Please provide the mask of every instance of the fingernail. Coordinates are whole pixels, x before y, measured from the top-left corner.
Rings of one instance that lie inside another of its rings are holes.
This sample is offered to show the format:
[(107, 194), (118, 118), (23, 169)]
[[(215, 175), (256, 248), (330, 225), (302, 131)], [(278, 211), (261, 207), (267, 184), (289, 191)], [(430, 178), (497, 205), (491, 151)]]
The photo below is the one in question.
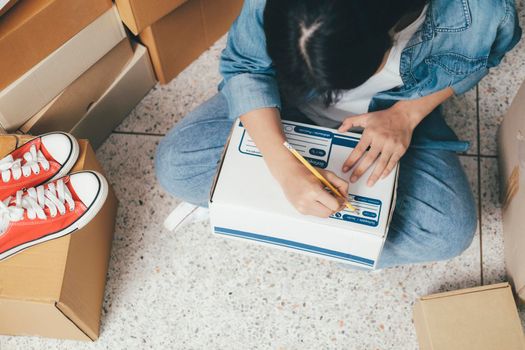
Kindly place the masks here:
[(371, 181), (370, 179), (367, 183), (368, 188), (369, 187), (372, 187), (375, 183), (375, 181)]
[(357, 180), (357, 176), (352, 176), (350, 180), (352, 183), (356, 182)]
[(344, 166), (343, 168), (343, 172), (348, 172), (349, 171), (349, 167), (348, 166)]

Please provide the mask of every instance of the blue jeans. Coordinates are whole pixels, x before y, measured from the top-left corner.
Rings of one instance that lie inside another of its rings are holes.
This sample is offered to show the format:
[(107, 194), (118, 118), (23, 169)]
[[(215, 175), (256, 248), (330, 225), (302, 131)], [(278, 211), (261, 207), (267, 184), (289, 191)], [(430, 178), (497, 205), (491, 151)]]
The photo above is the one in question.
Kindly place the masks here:
[[(450, 259), (460, 254), (471, 244), (477, 225), (477, 219), (474, 199), (467, 178), (456, 154), (450, 151), (423, 149), (411, 147), (400, 161), (400, 171), (396, 206), (384, 248), (377, 267), (383, 268), (406, 264)], [(225, 144), (234, 121), (228, 117), (228, 109), (226, 98), (220, 93), (197, 108), (176, 125), (159, 144), (156, 157), (156, 171), (159, 182), (170, 194), (185, 201), (201, 206), (207, 206), (210, 188)], [(300, 115), (283, 111), (283, 119), (302, 121)]]

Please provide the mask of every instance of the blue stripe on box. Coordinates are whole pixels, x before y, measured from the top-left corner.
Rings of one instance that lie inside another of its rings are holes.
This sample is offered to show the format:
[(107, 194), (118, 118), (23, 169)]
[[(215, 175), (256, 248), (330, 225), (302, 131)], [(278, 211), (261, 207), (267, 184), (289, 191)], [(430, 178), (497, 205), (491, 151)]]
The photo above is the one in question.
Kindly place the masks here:
[(220, 227), (214, 227), (215, 233), (249, 239), (257, 241), (291, 248), (313, 253), (350, 261), (371, 267), (374, 267), (374, 260), (368, 259), (350, 254), (314, 246), (288, 240), (256, 234), (243, 231), (236, 230)]

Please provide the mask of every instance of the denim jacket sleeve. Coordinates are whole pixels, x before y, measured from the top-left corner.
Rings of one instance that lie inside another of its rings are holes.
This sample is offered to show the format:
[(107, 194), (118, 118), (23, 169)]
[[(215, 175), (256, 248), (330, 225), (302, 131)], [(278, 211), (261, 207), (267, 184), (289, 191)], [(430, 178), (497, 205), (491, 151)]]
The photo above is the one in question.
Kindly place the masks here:
[(522, 31), (519, 25), (514, 0), (505, 0), (506, 7), (505, 16), (499, 26), (496, 39), (492, 47), (488, 60), (488, 69), (497, 66), (501, 61), (506, 52), (510, 51), (519, 41), (521, 37)]
[(504, 0), (505, 8), (504, 14), (497, 28), (496, 36), (488, 54), (485, 68), (477, 71), (461, 80), (454, 83), (452, 87), (457, 95), (461, 94), (471, 89), (487, 74), (489, 69), (498, 66), (506, 53), (512, 49), (520, 40), (522, 33), (519, 23), (514, 2), (514, 0)]
[(229, 32), (227, 44), (221, 55), (220, 64), (220, 71), (224, 79), (219, 87), (228, 101), (230, 117), (234, 119), (253, 110), (270, 107), (281, 108), (281, 104), (278, 87), (275, 76), (275, 72), (272, 66), (272, 62), (266, 51), (266, 40), (263, 25), (263, 16), (266, 0), (245, 0), (241, 13), (232, 26)]

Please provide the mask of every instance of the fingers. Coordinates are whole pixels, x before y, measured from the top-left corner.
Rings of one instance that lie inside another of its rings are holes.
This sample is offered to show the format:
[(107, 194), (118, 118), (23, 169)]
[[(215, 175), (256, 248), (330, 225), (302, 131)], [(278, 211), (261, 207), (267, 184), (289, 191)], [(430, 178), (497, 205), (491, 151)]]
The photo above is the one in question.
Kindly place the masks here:
[[(308, 215), (326, 218), (334, 214), (338, 210), (340, 206), (336, 199), (330, 194), (323, 189), (320, 189), (316, 196), (313, 195), (308, 198), (301, 201), (296, 205), (296, 209), (303, 215)], [(332, 209), (326, 206), (329, 205), (336, 209)]]
[(332, 194), (325, 190), (323, 185), (315, 178), (315, 185), (301, 192), (301, 198), (294, 202), (294, 205), (301, 214), (322, 217), (328, 217), (338, 211), (339, 211), (342, 206), (338, 199), (335, 198)]
[(354, 170), (350, 179), (350, 182), (354, 183), (355, 182), (361, 177), (376, 160), (378, 157), (380, 153), (381, 149), (380, 147), (372, 147), (364, 157), (355, 170)]
[(348, 194), (348, 190), (349, 186), (348, 181), (345, 180), (339, 177), (332, 172), (330, 171), (325, 171), (323, 175), (324, 175), (326, 179), (336, 187), (343, 196), (345, 196)]
[(368, 114), (361, 114), (363, 115), (354, 116), (346, 118), (338, 129), (339, 132), (345, 132), (349, 130), (354, 127), (361, 127), (365, 128), (366, 126), (366, 122), (368, 118)]
[(381, 153), (381, 154), (376, 163), (374, 170), (369, 178), (367, 182), (367, 185), (371, 187), (372, 186), (377, 182), (384, 172), (392, 156), (390, 153)]
[(326, 206), (319, 202), (313, 202), (311, 207), (312, 211), (311, 213), (307, 214), (308, 215), (316, 216), (319, 217), (323, 218), (327, 218), (336, 212), (332, 210), (327, 208)]
[(382, 179), (386, 178), (392, 171), (395, 167), (401, 158), (401, 155), (394, 153), (390, 159), (387, 165), (382, 173), (381, 178)]
[(340, 210), (341, 206), (341, 200), (338, 198), (336, 198), (336, 195), (330, 193), (323, 188), (323, 189), (321, 189), (317, 196), (317, 201), (330, 210), (330, 214), (328, 216)]
[(365, 133), (359, 142), (343, 165), (343, 172), (348, 172), (361, 158), (367, 150), (371, 143), (372, 139)]

